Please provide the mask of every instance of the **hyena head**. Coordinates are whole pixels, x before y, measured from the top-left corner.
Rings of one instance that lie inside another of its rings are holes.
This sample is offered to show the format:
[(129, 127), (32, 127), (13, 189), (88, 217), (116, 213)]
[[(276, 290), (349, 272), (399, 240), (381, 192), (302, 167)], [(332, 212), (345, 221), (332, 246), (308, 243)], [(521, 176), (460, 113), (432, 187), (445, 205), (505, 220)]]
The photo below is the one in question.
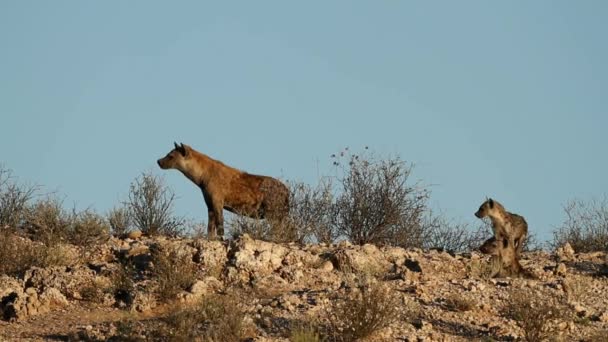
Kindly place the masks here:
[(490, 198), (485, 201), (479, 208), (477, 212), (474, 215), (479, 218), (492, 217), (497, 217), (503, 213), (504, 209), (502, 205), (496, 201)]
[(161, 169), (176, 169), (181, 170), (185, 168), (185, 163), (189, 156), (190, 152), (188, 146), (182, 143), (179, 145), (174, 142), (174, 148), (163, 158), (156, 160)]
[(485, 242), (479, 249), (483, 253), (489, 255), (495, 256), (499, 256), (506, 265), (511, 265), (516, 258), (516, 250), (513, 245), (508, 243), (510, 242), (506, 239), (497, 239), (493, 237)]
[(502, 239), (502, 241), (497, 240), (494, 236), (483, 243), (481, 247), (479, 249), (482, 253), (490, 255), (499, 255), (500, 249), (508, 247), (508, 242), (504, 239)]

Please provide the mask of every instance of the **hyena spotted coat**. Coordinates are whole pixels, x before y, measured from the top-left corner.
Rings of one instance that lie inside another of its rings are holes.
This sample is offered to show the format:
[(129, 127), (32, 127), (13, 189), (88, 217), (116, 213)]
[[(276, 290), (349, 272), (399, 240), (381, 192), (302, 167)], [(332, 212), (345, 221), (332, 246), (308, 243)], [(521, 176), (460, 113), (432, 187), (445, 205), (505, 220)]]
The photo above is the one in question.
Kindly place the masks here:
[(187, 145), (174, 143), (174, 147), (165, 157), (158, 160), (158, 165), (163, 169), (177, 169), (201, 189), (208, 211), (208, 238), (215, 238), (218, 233), (220, 238), (224, 236), (223, 219), (223, 209), (237, 214), (260, 219), (280, 219), (286, 216), (289, 210), (289, 190), (283, 183), (276, 179), (267, 176), (255, 175), (238, 170), (195, 150)]
[(511, 239), (516, 250), (516, 256), (519, 257), (523, 248), (524, 243), (528, 233), (528, 227), (527, 223), (523, 217), (513, 213), (507, 212), (499, 202), (490, 198), (483, 203), (475, 214), (476, 217), (481, 218), (490, 217), (495, 240), (501, 240), (506, 238)]

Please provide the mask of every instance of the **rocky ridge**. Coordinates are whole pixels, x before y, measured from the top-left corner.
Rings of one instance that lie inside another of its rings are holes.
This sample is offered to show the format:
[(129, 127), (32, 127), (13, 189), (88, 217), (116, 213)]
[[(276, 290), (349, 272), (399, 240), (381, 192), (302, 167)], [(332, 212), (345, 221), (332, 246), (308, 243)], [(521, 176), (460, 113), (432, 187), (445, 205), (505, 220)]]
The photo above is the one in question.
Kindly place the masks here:
[[(250, 326), (249, 339), (257, 341), (288, 341), (293, 326), (309, 321), (323, 327), (329, 318), (329, 311), (335, 301), (355, 295), (371, 285), (381, 286), (395, 301), (400, 318), (374, 333), (366, 340), (443, 341), (494, 340), (514, 341), (522, 338), (523, 332), (516, 322), (505, 315), (503, 309), (514, 292), (521, 292), (561, 308), (564, 312), (546, 324), (555, 335), (565, 340), (593, 340), (608, 330), (608, 285), (606, 252), (576, 254), (567, 244), (553, 253), (540, 251), (524, 253), (521, 263), (533, 275), (533, 279), (488, 279), (483, 275), (487, 257), (477, 252), (457, 254), (434, 250), (407, 249), (369, 245), (355, 246), (345, 242), (333, 245), (315, 244), (309, 245), (279, 244), (256, 240), (245, 235), (235, 240), (224, 242), (199, 239), (174, 239), (159, 237), (112, 238), (103, 244), (89, 249), (86, 261), (67, 266), (29, 269), (20, 277), (0, 276), (0, 340), (48, 340), (53, 337), (99, 340), (113, 339), (126, 317), (135, 322), (153, 321), (166, 315), (168, 308), (188, 305), (213, 294), (235, 294)], [(154, 269), (154, 253), (170, 253), (193, 266), (195, 280), (168, 302), (156, 294), (157, 283), (150, 270)], [(115, 292), (116, 275), (126, 262), (134, 268), (132, 293), (122, 297)], [(81, 256), (83, 251), (74, 246), (65, 246)], [(50, 324), (60, 319), (64, 324)], [(146, 339), (145, 329), (140, 334)]]

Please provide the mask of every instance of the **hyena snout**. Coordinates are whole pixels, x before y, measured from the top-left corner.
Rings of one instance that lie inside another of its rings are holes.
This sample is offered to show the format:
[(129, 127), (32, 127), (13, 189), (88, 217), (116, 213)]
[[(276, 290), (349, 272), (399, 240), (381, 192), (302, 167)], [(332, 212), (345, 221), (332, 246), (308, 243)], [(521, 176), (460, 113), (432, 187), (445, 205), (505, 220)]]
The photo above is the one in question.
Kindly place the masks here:
[(162, 158), (157, 160), (157, 163), (161, 169), (169, 169), (170, 167), (169, 163), (167, 162), (166, 158)]
[(480, 211), (482, 210), (479, 210), (473, 214), (478, 218), (482, 218), (483, 216), (482, 212)]

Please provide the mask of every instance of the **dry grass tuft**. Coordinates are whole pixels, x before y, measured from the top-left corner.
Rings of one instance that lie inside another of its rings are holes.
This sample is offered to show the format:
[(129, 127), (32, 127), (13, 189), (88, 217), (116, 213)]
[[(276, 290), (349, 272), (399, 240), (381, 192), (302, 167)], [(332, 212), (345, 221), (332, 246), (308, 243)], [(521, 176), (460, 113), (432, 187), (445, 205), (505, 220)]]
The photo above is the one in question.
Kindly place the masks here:
[(32, 241), (28, 239), (6, 232), (0, 232), (0, 261), (0, 274), (5, 274), (13, 276), (19, 276), (32, 267), (38, 267), (63, 266), (72, 264), (74, 261), (65, 251), (61, 245), (48, 246), (42, 243)]
[(180, 253), (175, 248), (167, 252), (160, 250), (152, 250), (153, 276), (156, 281), (158, 286), (156, 292), (161, 301), (168, 301), (174, 299), (182, 291), (186, 290), (192, 286), (196, 280), (196, 269), (191, 256), (184, 253)]
[(465, 297), (461, 295), (455, 293), (448, 296), (445, 300), (445, 305), (448, 310), (453, 311), (460, 312), (464, 312), (472, 310), (475, 306), (475, 302), (471, 299)]
[(178, 309), (167, 317), (164, 321), (167, 325), (167, 330), (164, 335), (172, 341), (192, 341), (198, 339), (205, 341), (216, 341), (235, 342), (240, 341), (246, 336), (246, 326), (244, 322), (245, 315), (242, 310), (238, 307), (236, 300), (227, 296), (217, 295), (212, 295), (205, 298), (200, 302), (191, 307), (186, 307)]
[(336, 300), (332, 305), (328, 313), (329, 317), (328, 337), (332, 340), (339, 341), (353, 341), (367, 337), (380, 330), (387, 327), (394, 322), (399, 319), (398, 303), (394, 294), (387, 289), (376, 283), (362, 289), (360, 293), (352, 297), (346, 299)]
[(315, 327), (311, 324), (302, 324), (293, 328), (290, 332), (289, 340), (292, 342), (320, 342), (321, 338), (319, 333)]
[(531, 342), (539, 342), (554, 334), (553, 330), (548, 323), (552, 320), (566, 317), (568, 311), (564, 304), (553, 304), (550, 298), (543, 297), (525, 292), (521, 291), (513, 291), (507, 303), (503, 308), (503, 315), (506, 317), (515, 321), (522, 331), (526, 341)]

